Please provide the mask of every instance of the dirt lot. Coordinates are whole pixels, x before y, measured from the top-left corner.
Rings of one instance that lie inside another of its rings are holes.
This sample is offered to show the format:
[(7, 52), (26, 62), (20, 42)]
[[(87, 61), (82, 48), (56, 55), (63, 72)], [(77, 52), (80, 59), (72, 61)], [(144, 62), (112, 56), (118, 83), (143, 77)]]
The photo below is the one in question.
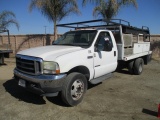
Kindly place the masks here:
[(59, 97), (51, 98), (47, 98), (38, 96), (33, 94), (26, 91), (22, 88), (17, 86), (12, 78), (13, 76), (13, 70), (15, 66), (15, 62), (14, 59), (5, 59), (7, 65), (0, 66), (0, 120), (27, 120), (31, 119), (38, 120), (44, 119), (49, 120), (58, 120), (56, 119), (63, 120), (96, 120), (157, 120), (157, 115), (158, 105), (160, 102), (160, 61), (156, 60), (152, 60), (150, 64), (144, 67), (144, 70), (141, 76), (127, 74), (129, 73), (124, 70), (120, 72), (115, 72), (114, 77), (110, 79), (105, 81), (101, 84), (94, 86), (90, 86), (86, 94), (82, 103), (75, 107), (66, 107), (63, 103)]

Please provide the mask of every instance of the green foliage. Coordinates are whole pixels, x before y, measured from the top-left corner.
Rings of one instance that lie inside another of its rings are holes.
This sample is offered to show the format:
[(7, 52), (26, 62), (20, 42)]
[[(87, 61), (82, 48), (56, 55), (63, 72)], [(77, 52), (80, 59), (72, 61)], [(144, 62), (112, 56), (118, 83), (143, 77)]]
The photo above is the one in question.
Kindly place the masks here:
[(111, 19), (117, 15), (121, 8), (125, 6), (132, 5), (137, 8), (137, 4), (136, 0), (83, 0), (83, 4), (84, 6), (87, 2), (96, 3), (97, 6), (94, 8), (93, 12), (93, 16), (97, 17), (100, 16), (102, 18), (110, 20)]
[(53, 20), (59, 21), (63, 19), (63, 18), (67, 16), (71, 13), (77, 13), (75, 14), (79, 13), (78, 14), (80, 13), (78, 9), (78, 6), (75, 0), (32, 0), (30, 4), (29, 9), (30, 12), (35, 8), (39, 10), (44, 16), (48, 18), (49, 21), (55, 21)]
[(16, 18), (15, 14), (13, 12), (9, 11), (4, 11), (0, 12), (0, 29), (5, 29), (9, 27), (10, 25), (14, 24), (17, 28), (18, 29), (19, 29), (19, 25), (15, 18)]
[(61, 21), (64, 18), (72, 13), (76, 14), (80, 14), (80, 12), (78, 8), (77, 1), (75, 0), (31, 0), (31, 2), (29, 6), (29, 10), (30, 12), (35, 8), (39, 10), (42, 14), (43, 15), (50, 21), (54, 23), (54, 35), (56, 35), (57, 28), (56, 27), (57, 22)]
[(103, 0), (101, 0), (99, 6), (96, 6), (93, 11), (93, 16), (97, 17), (98, 16), (99, 16), (105, 19), (110, 19), (116, 15), (118, 11), (118, 7), (115, 1), (114, 0), (110, 0), (107, 2)]
[(83, 0), (82, 3), (83, 7), (84, 6), (88, 3), (87, 2), (98, 4), (99, 4), (101, 0)]

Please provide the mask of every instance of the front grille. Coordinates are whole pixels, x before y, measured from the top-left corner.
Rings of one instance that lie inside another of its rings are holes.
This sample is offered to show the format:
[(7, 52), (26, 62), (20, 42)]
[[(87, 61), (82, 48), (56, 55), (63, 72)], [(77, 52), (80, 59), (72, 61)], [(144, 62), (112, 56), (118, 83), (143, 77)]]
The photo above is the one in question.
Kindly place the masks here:
[(16, 55), (16, 67), (19, 71), (30, 74), (35, 75), (41, 74), (42, 72), (42, 59), (40, 58), (33, 57), (21, 55)]

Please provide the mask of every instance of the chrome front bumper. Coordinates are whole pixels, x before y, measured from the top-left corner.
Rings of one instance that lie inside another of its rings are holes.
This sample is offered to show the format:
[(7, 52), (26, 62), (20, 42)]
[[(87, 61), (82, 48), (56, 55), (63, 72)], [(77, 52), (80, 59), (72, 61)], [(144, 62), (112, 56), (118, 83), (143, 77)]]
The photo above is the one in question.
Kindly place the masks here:
[(52, 75), (29, 75), (21, 72), (15, 69), (14, 70), (14, 75), (16, 80), (17, 80), (21, 79), (26, 81), (26, 89), (28, 89), (28, 90), (37, 94), (39, 94), (43, 96), (53, 96), (57, 95), (58, 92), (62, 90), (62, 86), (67, 75), (66, 74)]

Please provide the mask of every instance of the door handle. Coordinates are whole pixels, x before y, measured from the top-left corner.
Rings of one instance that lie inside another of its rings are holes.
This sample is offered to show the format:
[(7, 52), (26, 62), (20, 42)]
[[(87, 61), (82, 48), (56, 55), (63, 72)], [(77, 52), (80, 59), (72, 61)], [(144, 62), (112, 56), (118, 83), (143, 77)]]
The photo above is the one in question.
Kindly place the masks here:
[(116, 51), (114, 51), (114, 56), (116, 56)]
[(90, 59), (94, 57), (93, 56), (89, 56), (86, 58)]

